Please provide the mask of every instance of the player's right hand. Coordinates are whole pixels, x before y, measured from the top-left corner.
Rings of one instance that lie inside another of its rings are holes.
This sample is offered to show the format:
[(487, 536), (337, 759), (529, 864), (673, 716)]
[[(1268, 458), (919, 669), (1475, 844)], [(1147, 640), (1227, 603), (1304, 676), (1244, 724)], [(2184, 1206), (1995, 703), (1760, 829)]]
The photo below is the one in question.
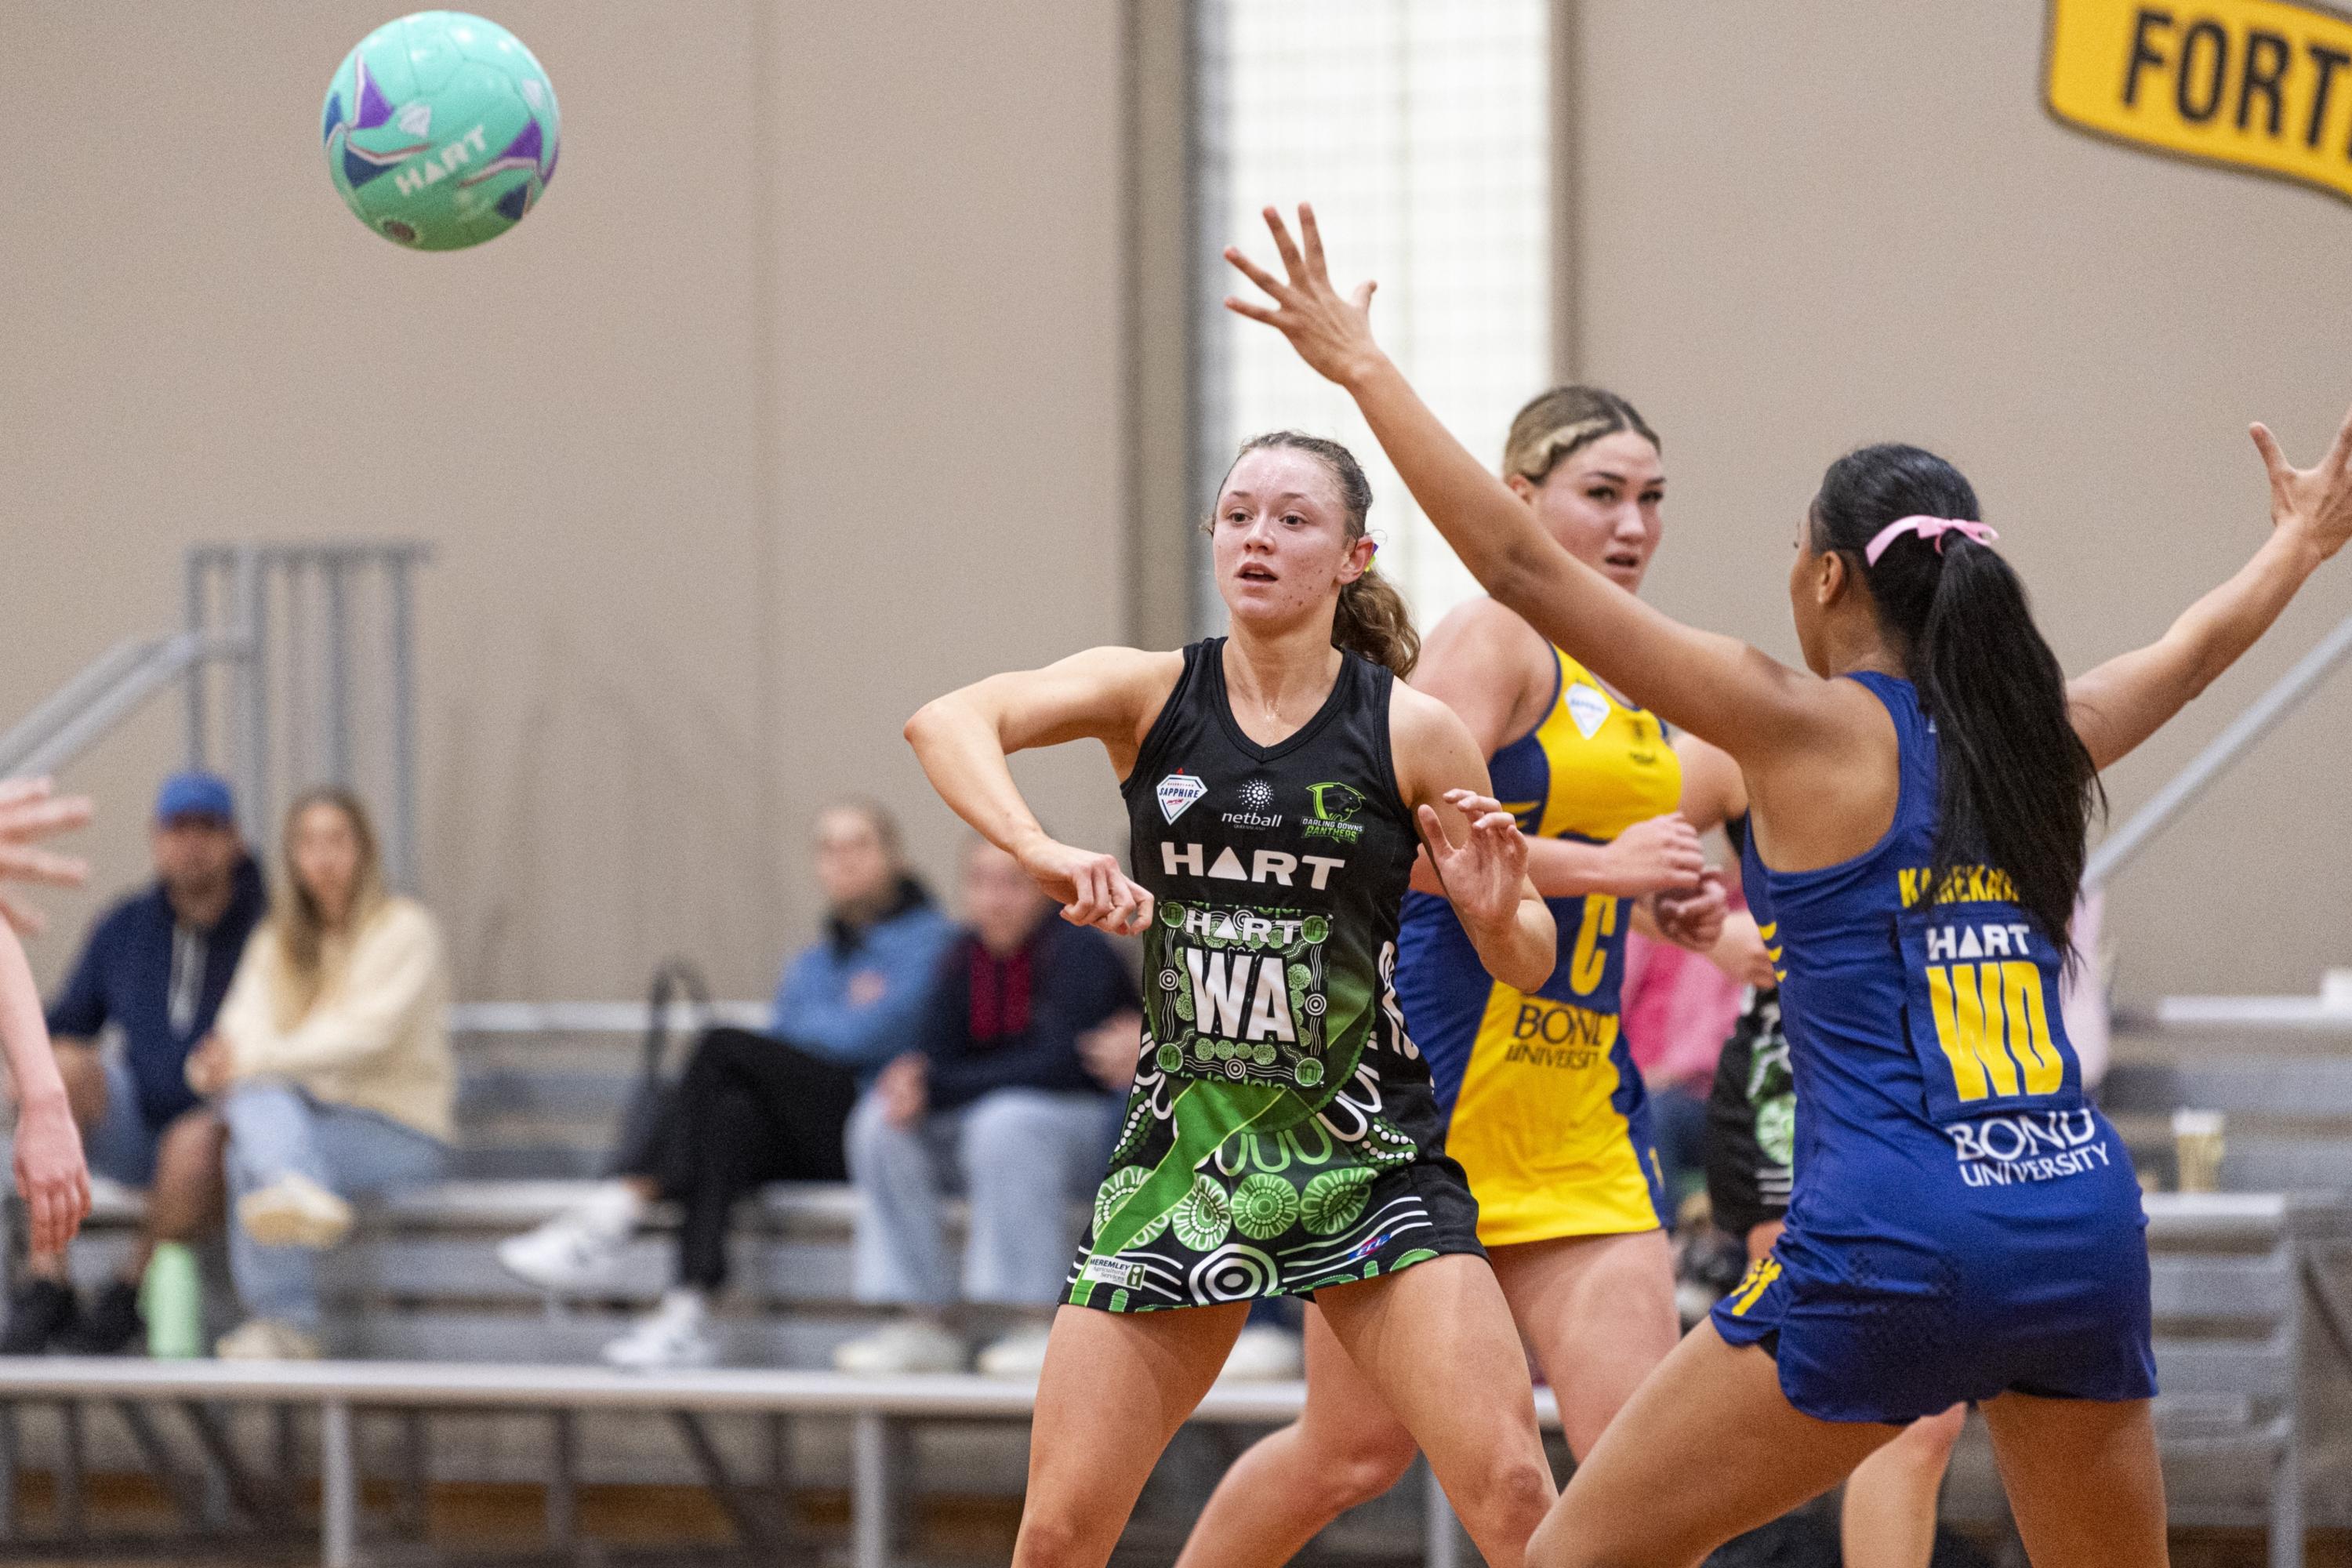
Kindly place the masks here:
[[(94, 811), (88, 796), (56, 796), (50, 780), (45, 777), (0, 780), (0, 881), (21, 881), (64, 887), (79, 886), (88, 877), (88, 864), (83, 859), (35, 847), (37, 841), (86, 825)], [(47, 922), (40, 910), (0, 889), (0, 916), (23, 935), (38, 935)]]
[(30, 1219), (29, 1250), (38, 1256), (54, 1256), (63, 1251), (89, 1211), (92, 1198), (79, 1132), (62, 1093), (50, 1099), (19, 1105), (15, 1139), (15, 1174)]
[(1638, 822), (1619, 834), (1604, 849), (1610, 885), (1605, 890), (1621, 897), (1643, 897), (1663, 891), (1694, 889), (1706, 865), (1697, 831), (1677, 812)]
[(1049, 897), (1063, 904), (1062, 918), (1074, 925), (1096, 927), (1116, 935), (1138, 935), (1149, 928), (1154, 909), (1153, 895), (1128, 877), (1116, 856), (1077, 848), (1046, 838), (1018, 855), (1023, 868)]

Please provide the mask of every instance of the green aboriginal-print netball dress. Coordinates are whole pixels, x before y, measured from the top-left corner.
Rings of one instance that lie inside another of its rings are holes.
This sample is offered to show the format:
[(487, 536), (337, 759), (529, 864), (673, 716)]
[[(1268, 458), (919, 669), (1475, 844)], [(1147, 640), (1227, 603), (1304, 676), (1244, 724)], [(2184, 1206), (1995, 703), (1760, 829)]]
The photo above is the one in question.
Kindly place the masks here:
[(1184, 669), (1122, 789), (1129, 808), (1133, 875), (1158, 900), (1141, 971), (1147, 1025), (1119, 1142), (1064, 1298), (1067, 1303), (1124, 1312), (1297, 1294), (1375, 1277), (1444, 1253), (1477, 1254), (1475, 1205), (1461, 1170), (1443, 1153), (1443, 1127), (1423, 1061), (1406, 1035), (1391, 988), (1400, 913), (1418, 841), (1401, 797), (1390, 750), (1391, 672), (1349, 654), (1323, 708), (1294, 735), (1272, 748), (1253, 743), (1231, 717), (1220, 638), (1186, 647)]

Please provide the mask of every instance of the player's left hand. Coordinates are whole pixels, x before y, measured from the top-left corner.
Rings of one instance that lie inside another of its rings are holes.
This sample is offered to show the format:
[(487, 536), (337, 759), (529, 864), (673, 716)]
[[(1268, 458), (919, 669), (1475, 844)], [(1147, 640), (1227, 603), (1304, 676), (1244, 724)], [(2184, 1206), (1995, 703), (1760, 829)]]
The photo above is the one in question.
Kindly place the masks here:
[(2316, 549), (2323, 559), (2332, 557), (2352, 535), (2352, 413), (2348, 413), (2327, 451), (2312, 469), (2296, 469), (2288, 462), (2271, 430), (2258, 422), (2250, 431), (2268, 469), (2274, 527), (2298, 532)]
[(1688, 889), (1663, 890), (1654, 896), (1652, 910), (1661, 934), (1677, 945), (1703, 954), (1710, 953), (1720, 935), (1728, 910), (1727, 893), (1721, 873), (1712, 868), (1702, 871), (1696, 886)]
[(1456, 843), (1441, 816), (1430, 805), (1423, 804), (1416, 812), (1423, 837), (1447, 898), (1465, 925), (1492, 927), (1510, 919), (1518, 907), (1526, 876), (1528, 847), (1516, 818), (1495, 799), (1463, 788), (1445, 791), (1444, 798), (1467, 818), (1468, 837)]

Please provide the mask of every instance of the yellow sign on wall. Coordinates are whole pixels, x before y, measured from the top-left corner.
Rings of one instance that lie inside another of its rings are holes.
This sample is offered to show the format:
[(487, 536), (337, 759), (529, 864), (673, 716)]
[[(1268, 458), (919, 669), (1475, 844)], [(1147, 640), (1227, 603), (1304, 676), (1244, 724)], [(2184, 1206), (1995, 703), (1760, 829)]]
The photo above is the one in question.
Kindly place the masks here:
[(2048, 109), (2060, 121), (2093, 133), (2186, 157), (2242, 168), (2309, 184), (2352, 200), (2352, 17), (2315, 5), (2268, 0), (2051, 0), (2045, 87)]

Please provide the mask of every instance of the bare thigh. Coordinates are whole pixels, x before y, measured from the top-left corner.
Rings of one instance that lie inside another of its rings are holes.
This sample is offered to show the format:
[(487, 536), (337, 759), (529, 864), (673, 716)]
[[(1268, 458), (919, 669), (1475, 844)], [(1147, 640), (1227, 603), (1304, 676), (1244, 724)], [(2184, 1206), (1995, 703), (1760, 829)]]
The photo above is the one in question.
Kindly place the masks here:
[(1674, 1349), (1681, 1331), (1675, 1303), (1672, 1247), (1662, 1229), (1620, 1235), (1569, 1237), (1494, 1247), (1488, 1255), (1516, 1321), (1532, 1346), (1559, 1402), (1564, 1434), (1571, 1451), (1580, 1461), (1641, 1383)]
[(1334, 1333), (1319, 1308), (1309, 1305), (1304, 1326), (1307, 1395), (1297, 1425), (1301, 1433), (1317, 1450), (1360, 1460), (1402, 1473), (1418, 1451), (1412, 1435), (1383, 1397), (1377, 1383), (1361, 1370)]
[(1255, 1443), (1230, 1465), (1195, 1522), (1177, 1560), (1177, 1568), (1258, 1568), (1286, 1562), (1342, 1512), (1390, 1489), (1409, 1468), (1417, 1451), (1413, 1438), (1328, 1327), (1320, 1311), (1309, 1306), (1304, 1321), (1306, 1397), (1298, 1418)]
[(1038, 1390), (1024, 1512), (1013, 1557), (1017, 1568), (1098, 1568), (1108, 1561), (1146, 1480), (1171, 1436), (1187, 1419), (1213, 1382), (1247, 1316), (1245, 1303), (1124, 1315), (1065, 1305), (1055, 1317)]
[(2147, 1400), (2115, 1403), (2042, 1398), (2011, 1392), (1981, 1405), (2012, 1513), (2034, 1568), (2163, 1568), (2168, 1562), (2163, 1486)]
[(1517, 1568), (1528, 1537), (1551, 1504), (1555, 1486), (1542, 1451), (1524, 1351), (1506, 1302), (1485, 1259), (1449, 1254), (1380, 1279), (1317, 1291), (1325, 1323), (1376, 1394), (1416, 1441), (1484, 1558), (1496, 1568)]
[(1708, 1321), (1699, 1324), (1638, 1389), (1578, 1468), (1559, 1504), (1529, 1546), (1528, 1562), (1543, 1568), (1690, 1568), (1723, 1542), (1762, 1524), (1828, 1489), (1872, 1452), (1900, 1434), (1899, 1426), (1825, 1422), (1796, 1411), (1781, 1393), (1772, 1358), (1759, 1348), (1727, 1345)]

